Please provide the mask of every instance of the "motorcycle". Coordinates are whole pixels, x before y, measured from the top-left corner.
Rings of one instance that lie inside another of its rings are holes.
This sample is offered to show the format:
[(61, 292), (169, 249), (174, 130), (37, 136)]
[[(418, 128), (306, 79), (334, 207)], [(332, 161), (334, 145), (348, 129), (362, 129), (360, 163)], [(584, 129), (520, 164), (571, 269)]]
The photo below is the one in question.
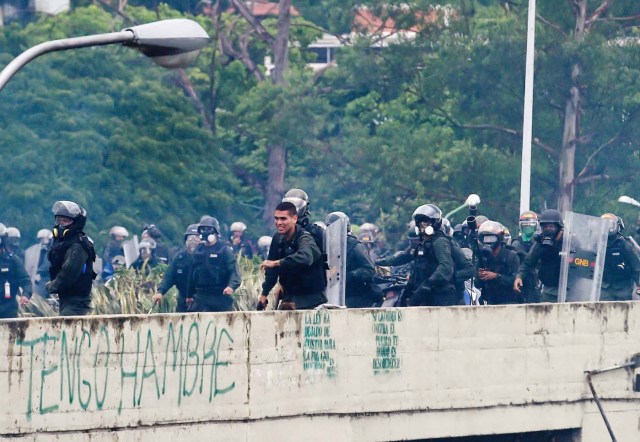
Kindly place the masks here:
[(377, 274), (374, 278), (374, 282), (381, 290), (383, 294), (383, 298), (382, 302), (376, 304), (375, 307), (385, 308), (390, 307), (406, 307), (406, 301), (403, 296), (407, 283), (407, 277), (395, 275), (385, 275)]

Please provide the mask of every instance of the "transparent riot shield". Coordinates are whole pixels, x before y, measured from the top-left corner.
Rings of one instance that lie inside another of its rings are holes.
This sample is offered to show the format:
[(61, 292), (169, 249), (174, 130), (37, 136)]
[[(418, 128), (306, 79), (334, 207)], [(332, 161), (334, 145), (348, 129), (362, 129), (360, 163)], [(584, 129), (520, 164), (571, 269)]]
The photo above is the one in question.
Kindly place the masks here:
[(124, 252), (126, 268), (130, 268), (133, 263), (138, 259), (139, 255), (139, 250), (138, 246), (139, 244), (137, 235), (134, 235), (132, 239), (130, 240), (123, 241), (122, 245)]
[(600, 218), (571, 212), (567, 212), (565, 216), (565, 222), (563, 238), (563, 249), (561, 255), (561, 263), (558, 293), (558, 302), (599, 301), (600, 294), (608, 234), (608, 220)]
[(341, 218), (331, 223), (327, 228), (325, 232), (325, 249), (328, 263), (326, 295), (329, 303), (342, 306), (345, 306), (346, 263), (347, 239), (347, 218)]

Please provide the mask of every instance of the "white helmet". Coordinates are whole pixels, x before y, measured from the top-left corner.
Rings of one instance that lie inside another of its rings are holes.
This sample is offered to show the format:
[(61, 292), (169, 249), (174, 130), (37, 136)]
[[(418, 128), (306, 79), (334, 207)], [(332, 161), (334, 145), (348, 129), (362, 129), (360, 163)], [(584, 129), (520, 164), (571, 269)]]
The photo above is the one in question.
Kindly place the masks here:
[(272, 237), (268, 236), (263, 236), (258, 239), (258, 247), (261, 248), (269, 248), (271, 244), (272, 240)]
[(42, 229), (37, 232), (37, 239), (51, 239), (53, 236), (53, 232), (52, 234), (51, 230), (46, 229)]
[(3, 237), (7, 235), (7, 228), (5, 224), (1, 223), (0, 224), (0, 237)]
[(127, 229), (121, 226), (113, 226), (109, 231), (110, 236), (113, 237), (117, 236), (128, 237), (129, 235)]
[(12, 238), (20, 238), (21, 236), (19, 229), (18, 229), (15, 227), (10, 227), (6, 229), (6, 233), (8, 237)]
[(236, 221), (238, 222), (233, 222), (230, 227), (230, 231), (234, 232), (237, 231), (243, 232), (247, 230), (247, 226), (242, 222)]
[(147, 238), (143, 240), (138, 244), (138, 250), (144, 249), (148, 249), (152, 250), (156, 248), (156, 241), (151, 238)]
[(373, 237), (375, 237), (379, 231), (378, 227), (374, 224), (372, 223), (366, 222), (360, 226), (360, 231), (367, 231), (371, 233)]

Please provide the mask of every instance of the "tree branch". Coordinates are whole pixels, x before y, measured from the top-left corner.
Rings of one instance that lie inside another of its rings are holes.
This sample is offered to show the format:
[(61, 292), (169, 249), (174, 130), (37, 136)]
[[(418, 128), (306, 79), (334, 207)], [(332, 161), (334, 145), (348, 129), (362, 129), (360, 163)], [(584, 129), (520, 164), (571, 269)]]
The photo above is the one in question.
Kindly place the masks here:
[(585, 27), (588, 28), (603, 14), (610, 8), (612, 4), (612, 0), (603, 0), (601, 4), (594, 12), (586, 21), (585, 23)]
[(274, 46), (276, 40), (267, 30), (256, 18), (247, 7), (246, 3), (240, 0), (231, 0), (231, 4), (235, 7), (240, 14), (255, 30), (261, 39), (267, 43), (270, 47)]
[[(502, 132), (511, 135), (516, 138), (522, 138), (522, 133), (516, 130), (509, 128), (495, 125), (487, 124), (475, 125), (463, 124), (459, 124), (459, 128), (478, 130), (492, 130)], [(557, 151), (550, 146), (543, 143), (537, 138), (533, 138), (532, 143), (540, 147), (545, 151), (551, 155), (557, 158), (559, 155)]]
[(562, 30), (562, 28), (558, 25), (551, 22), (540, 15), (536, 13), (536, 18), (542, 22), (544, 24), (552, 28), (561, 34), (566, 37), (568, 37), (568, 34)]
[(199, 98), (190, 80), (183, 69), (178, 69), (174, 78), (177, 85), (181, 87), (188, 96), (194, 105), (200, 113), (202, 122), (204, 127), (211, 133), (211, 126), (209, 123), (204, 105)]
[(623, 17), (610, 17), (598, 18), (597, 21), (631, 21), (640, 19), (640, 13), (636, 15)]

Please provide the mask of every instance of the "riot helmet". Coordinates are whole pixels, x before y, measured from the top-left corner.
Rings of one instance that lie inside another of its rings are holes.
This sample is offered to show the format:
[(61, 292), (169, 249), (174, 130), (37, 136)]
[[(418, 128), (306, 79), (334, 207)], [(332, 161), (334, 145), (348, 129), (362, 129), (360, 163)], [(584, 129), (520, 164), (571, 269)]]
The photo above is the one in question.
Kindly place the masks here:
[(373, 223), (366, 222), (361, 225), (359, 230), (360, 232), (364, 232), (365, 231), (370, 232), (371, 236), (375, 239), (375, 238), (379, 232), (379, 230), (378, 226)]
[(442, 211), (436, 206), (432, 204), (426, 204), (418, 207), (413, 213), (412, 218), (416, 225), (416, 229), (419, 234), (424, 234), (428, 236), (432, 235), (441, 228), (442, 222)]
[(109, 231), (111, 238), (115, 240), (117, 238), (115, 237), (127, 238), (129, 235), (129, 233), (126, 228), (125, 228), (121, 226), (113, 226)]
[(242, 222), (236, 221), (231, 224), (230, 229), (231, 232), (240, 232), (244, 233), (247, 229), (247, 225)]
[[(54, 237), (61, 238), (68, 234), (71, 231), (82, 231), (86, 223), (87, 216), (87, 212), (83, 207), (76, 203), (71, 201), (56, 201), (52, 208), (56, 224), (53, 230)], [(71, 224), (67, 222), (66, 219), (71, 220)]]
[(21, 237), (20, 232), (17, 228), (13, 227), (8, 227), (6, 231), (6, 236), (7, 236), (6, 240), (8, 245), (15, 247), (19, 246), (20, 240)]
[(261, 236), (258, 240), (258, 247), (264, 249), (268, 249), (270, 246), (272, 241), (272, 237), (268, 236)]
[(220, 234), (220, 225), (217, 219), (213, 217), (208, 215), (202, 216), (198, 225), (198, 232), (203, 240), (207, 241), (210, 243), (215, 243), (217, 239), (216, 235)]
[(327, 227), (331, 225), (334, 222), (340, 219), (346, 219), (347, 227), (347, 232), (350, 233), (351, 231), (351, 226), (349, 218), (344, 212), (338, 211), (334, 211), (336, 212), (331, 212), (326, 218), (325, 222)]
[(162, 233), (158, 226), (154, 225), (156, 224), (151, 224), (146, 227), (146, 229), (144, 229), (147, 233), (148, 237), (155, 239), (153, 240), (158, 240), (162, 235)]
[(453, 233), (453, 229), (452, 229), (450, 221), (446, 218), (443, 218), (442, 223), (441, 229), (442, 229), (446, 236), (451, 237)]
[(190, 224), (186, 229), (184, 233), (184, 239), (186, 240), (188, 236), (192, 236), (193, 235), (197, 236), (198, 234), (198, 224)]
[(152, 256), (153, 252), (156, 247), (156, 242), (152, 238), (148, 238), (141, 241), (138, 245), (138, 249), (140, 253), (140, 257), (144, 260), (148, 259)]
[(612, 238), (616, 236), (621, 233), (624, 228), (624, 224), (622, 218), (619, 217), (612, 213), (606, 213), (600, 216), (602, 217), (600, 218), (608, 220), (609, 228), (608, 237)]
[(327, 228), (327, 225), (322, 221), (315, 221), (313, 224), (313, 226), (315, 226), (323, 230), (324, 232)]
[(504, 226), (498, 222), (494, 221), (486, 220), (478, 229), (478, 241), (484, 246), (490, 246), (493, 248), (497, 247), (499, 244), (504, 242)]
[(512, 240), (512, 237), (510, 231), (507, 227), (503, 226), (504, 228), (504, 237), (503, 239), (505, 244), (510, 245)]
[(527, 242), (531, 241), (533, 237), (539, 228), (538, 217), (536, 213), (532, 211), (525, 211), (520, 215), (519, 220), (519, 230), (523, 241)]
[(53, 237), (53, 233), (48, 229), (40, 229), (37, 233), (37, 234), (36, 238), (39, 240), (44, 239), (49, 240)]
[(358, 234), (357, 239), (361, 242), (365, 244), (372, 244), (374, 241), (374, 239), (371, 232), (369, 231), (365, 231)]
[(539, 219), (539, 222), (542, 232), (541, 231), (542, 245), (553, 245), (553, 243), (560, 230), (565, 226), (561, 215), (559, 211), (554, 209), (549, 209), (544, 211), (543, 211)]
[(298, 218), (301, 219), (308, 215), (309, 199), (307, 193), (300, 189), (291, 189), (286, 193), (282, 199), (282, 202), (289, 202), (293, 204), (296, 208)]

